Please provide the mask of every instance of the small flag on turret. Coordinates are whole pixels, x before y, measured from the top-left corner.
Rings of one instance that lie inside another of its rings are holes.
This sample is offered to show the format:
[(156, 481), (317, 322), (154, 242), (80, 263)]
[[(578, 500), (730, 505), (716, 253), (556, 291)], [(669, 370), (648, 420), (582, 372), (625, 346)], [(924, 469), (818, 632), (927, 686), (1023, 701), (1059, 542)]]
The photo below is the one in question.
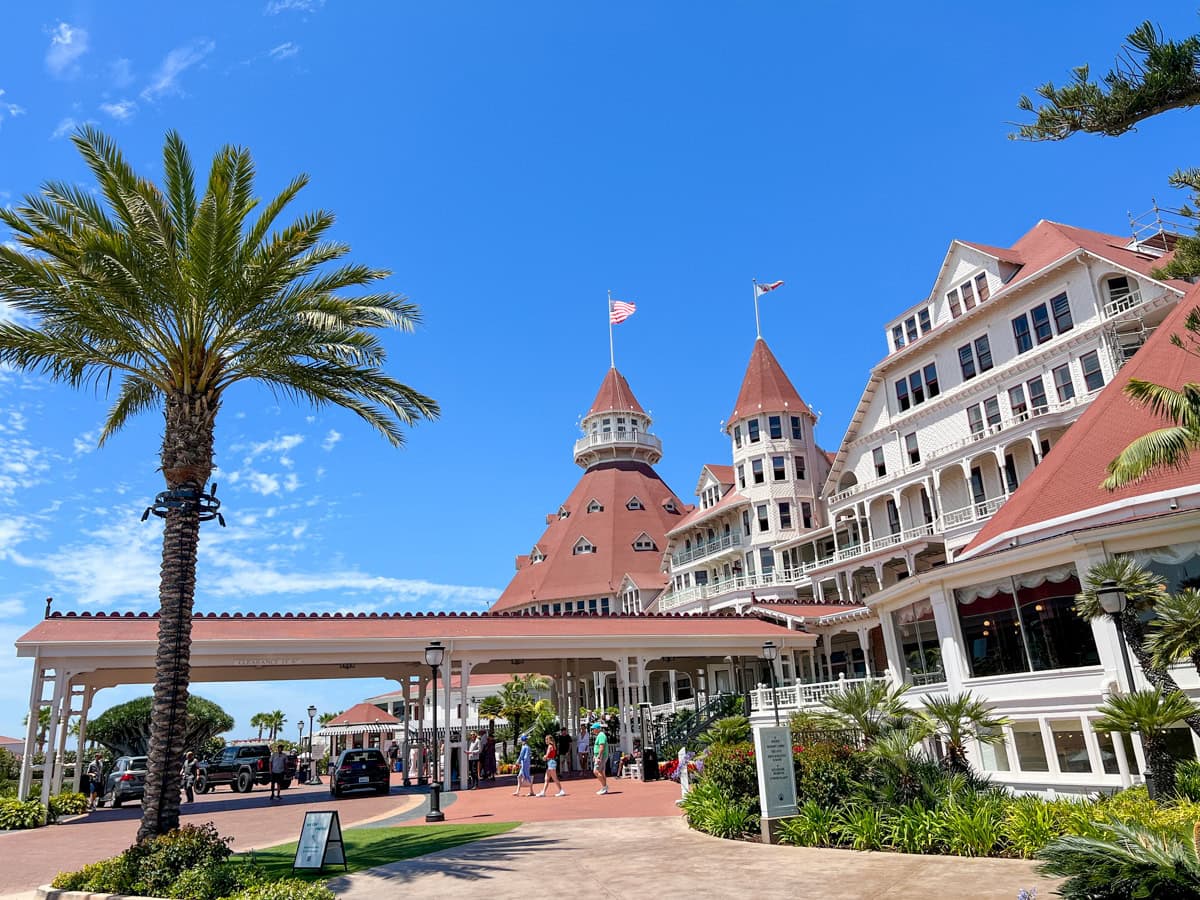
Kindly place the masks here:
[(636, 312), (636, 304), (617, 300), (610, 300), (610, 324), (618, 324), (624, 321)]
[(755, 283), (756, 297), (757, 297), (774, 290), (784, 285), (784, 281), (781, 280), (770, 283), (762, 284)]

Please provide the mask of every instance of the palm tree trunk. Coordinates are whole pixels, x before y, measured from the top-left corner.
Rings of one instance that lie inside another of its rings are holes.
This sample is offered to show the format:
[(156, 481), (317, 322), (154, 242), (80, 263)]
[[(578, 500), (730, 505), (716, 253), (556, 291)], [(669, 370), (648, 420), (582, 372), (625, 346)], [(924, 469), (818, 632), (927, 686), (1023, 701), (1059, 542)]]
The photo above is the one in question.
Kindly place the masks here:
[(1167, 750), (1162, 735), (1152, 735), (1142, 731), (1142, 739), (1146, 757), (1148, 775), (1152, 781), (1153, 795), (1156, 800), (1163, 802), (1174, 797), (1176, 792), (1175, 762)]
[[(1120, 614), (1118, 619), (1122, 636), (1148, 681), (1162, 693), (1167, 694), (1180, 691), (1178, 684), (1166, 669), (1157, 668), (1144, 645), (1145, 635), (1144, 626), (1136, 610), (1131, 604)], [(1188, 717), (1184, 720), (1196, 735), (1200, 735), (1200, 711)]]
[(185, 501), (166, 509), (160, 582), (159, 641), (156, 655), (150, 742), (142, 818), (137, 837), (138, 842), (178, 828), (181, 784), (180, 770), (187, 722), (186, 710), (190, 672), (191, 629), (199, 530), (199, 509), (195, 501), (212, 472), (213, 446), (213, 419), (217, 410), (203, 397), (191, 397), (178, 393), (166, 397), (164, 441), (160, 457), (167, 488)]

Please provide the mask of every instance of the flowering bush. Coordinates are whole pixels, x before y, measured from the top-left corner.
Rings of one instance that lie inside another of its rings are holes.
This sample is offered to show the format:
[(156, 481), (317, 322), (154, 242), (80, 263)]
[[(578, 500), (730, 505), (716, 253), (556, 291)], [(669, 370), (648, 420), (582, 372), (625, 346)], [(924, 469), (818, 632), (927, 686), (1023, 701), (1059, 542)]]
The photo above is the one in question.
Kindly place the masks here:
[(758, 798), (758, 783), (753, 744), (747, 743), (714, 745), (709, 749), (705, 758), (705, 779), (715, 784), (722, 794), (734, 800)]
[[(677, 782), (681, 780), (682, 769), (678, 758), (674, 758), (668, 761), (659, 764), (659, 773), (661, 778), (669, 779)], [(685, 751), (686, 768), (692, 780), (703, 771), (703, 760), (695, 758), (694, 754)]]

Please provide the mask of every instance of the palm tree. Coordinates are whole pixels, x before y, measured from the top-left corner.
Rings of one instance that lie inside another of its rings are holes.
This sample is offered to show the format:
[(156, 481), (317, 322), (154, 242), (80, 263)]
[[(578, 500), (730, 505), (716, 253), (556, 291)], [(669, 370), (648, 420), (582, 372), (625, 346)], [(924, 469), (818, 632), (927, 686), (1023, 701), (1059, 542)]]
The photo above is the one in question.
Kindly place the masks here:
[(926, 696), (921, 716), (927, 722), (930, 733), (942, 739), (946, 752), (945, 763), (949, 770), (970, 774), (971, 770), (966, 754), (966, 743), (972, 739), (987, 744), (1003, 743), (1004, 736), (1000, 728), (1008, 722), (1007, 718), (993, 716), (990, 707), (967, 692), (954, 695)]
[(403, 427), (438, 415), (437, 403), (382, 372), (386, 354), (375, 329), (411, 330), (420, 319), (417, 308), (395, 294), (373, 290), (349, 296), (387, 276), (386, 271), (340, 262), (350, 248), (326, 238), (334, 216), (319, 210), (276, 230), (276, 220), (308, 181), (300, 175), (255, 214), (254, 166), (248, 149), (226, 146), (215, 155), (202, 196), (197, 196), (193, 163), (179, 134), (167, 133), (164, 149), (164, 189), (139, 176), (107, 135), (86, 125), (71, 138), (98, 184), (99, 198), (70, 182), (46, 183), (40, 193), (0, 212), (16, 244), (0, 244), (0, 295), (24, 320), (0, 322), (0, 362), (78, 387), (116, 386), (116, 396), (100, 435), (102, 444), (138, 413), (161, 408), (165, 421), (159, 461), (166, 485), (153, 510), (165, 520), (152, 738), (139, 840), (177, 828), (197, 550), (200, 522), (214, 517), (216, 501), (206, 487), (213, 468), (215, 419), (230, 386), (252, 380), (293, 399), (352, 410), (397, 447), (404, 442)]
[[(1138, 481), (1156, 471), (1182, 468), (1187, 462), (1192, 451), (1200, 447), (1200, 383), (1187, 383), (1178, 389), (1138, 379), (1131, 379), (1123, 390), (1127, 397), (1149, 408), (1155, 416), (1168, 420), (1168, 426), (1145, 434), (1131, 442), (1108, 466), (1108, 475), (1102, 485), (1110, 491)], [(1171, 340), (1174, 345), (1195, 356), (1200, 356), (1200, 306), (1190, 311), (1185, 320), (1186, 337), (1172, 334)]]
[(701, 737), (702, 742), (707, 745), (735, 744), (742, 743), (748, 740), (751, 730), (750, 721), (744, 716), (738, 715), (720, 719), (713, 723)]
[(920, 792), (919, 768), (923, 755), (917, 748), (930, 733), (929, 723), (923, 719), (910, 719), (902, 726), (891, 728), (871, 742), (864, 751), (867, 759), (876, 766), (888, 772), (887, 784), (895, 786), (895, 799), (901, 804), (911, 802)]
[(548, 699), (535, 699), (534, 691), (548, 687), (549, 681), (540, 675), (518, 675), (501, 687), (498, 697), (501, 704), (501, 714), (512, 726), (514, 739), (518, 738), (521, 732), (521, 723), (525, 721), (533, 721), (554, 712)]
[(1155, 666), (1164, 670), (1177, 661), (1189, 660), (1200, 673), (1200, 591), (1194, 588), (1186, 588), (1177, 594), (1162, 596), (1155, 605), (1155, 619), (1150, 622), (1150, 632), (1145, 641), (1146, 648), (1150, 653)]
[(829, 695), (823, 700), (824, 705), (834, 711), (846, 726), (861, 731), (865, 744), (871, 744), (889, 730), (904, 726), (914, 714), (905, 702), (904, 697), (910, 685), (894, 686), (883, 680), (855, 683)]
[(266, 721), (268, 714), (259, 712), (253, 715), (249, 721), (250, 727), (258, 729), (258, 739), (261, 740), (266, 726)]
[(1158, 690), (1143, 690), (1124, 695), (1111, 696), (1096, 711), (1101, 715), (1091, 723), (1096, 732), (1140, 733), (1146, 758), (1148, 787), (1158, 796), (1170, 797), (1175, 794), (1175, 762), (1167, 750), (1165, 739), (1168, 730), (1198, 711), (1196, 705), (1180, 692), (1164, 693)]
[[(1179, 686), (1166, 668), (1156, 665), (1146, 645), (1145, 627), (1141, 614), (1152, 609), (1165, 597), (1166, 584), (1162, 578), (1144, 569), (1130, 558), (1118, 556), (1092, 566), (1088, 572), (1083, 591), (1076, 596), (1074, 607), (1077, 613), (1086, 620), (1108, 616), (1099, 603), (1098, 590), (1106, 580), (1114, 581), (1125, 593), (1127, 601), (1126, 608), (1115, 617), (1122, 638), (1137, 661), (1146, 679), (1162, 692), (1168, 694), (1179, 691)], [(1185, 718), (1188, 726), (1200, 736), (1200, 714), (1192, 714)]]
[(323, 727), (331, 721), (341, 715), (344, 711), (321, 713), (317, 720), (318, 724)]
[(1188, 898), (1200, 895), (1200, 822), (1195, 825), (1190, 839), (1175, 831), (1164, 833), (1151, 827), (1129, 823), (1112, 824), (1096, 823), (1097, 837), (1069, 835), (1055, 839), (1038, 852), (1039, 872), (1066, 879), (1058, 893), (1065, 898), (1129, 897)]
[(273, 742), (280, 733), (287, 721), (286, 717), (281, 710), (275, 710), (274, 712), (262, 714), (264, 718), (263, 725), (269, 732), (269, 740)]
[(503, 716), (503, 704), (500, 698), (494, 695), (485, 697), (481, 700), (478, 706), (478, 714), (480, 718), (487, 719), (489, 726), (489, 735), (494, 735), (495, 720)]

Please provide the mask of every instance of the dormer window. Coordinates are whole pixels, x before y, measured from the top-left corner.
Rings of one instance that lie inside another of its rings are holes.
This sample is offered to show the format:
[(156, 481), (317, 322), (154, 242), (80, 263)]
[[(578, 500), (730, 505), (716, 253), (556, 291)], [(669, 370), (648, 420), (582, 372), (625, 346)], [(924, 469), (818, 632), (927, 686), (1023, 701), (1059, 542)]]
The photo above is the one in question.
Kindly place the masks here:
[(530, 559), (531, 563), (536, 564), (543, 562), (545, 560), (545, 556), (539, 548), (535, 547), (530, 554)]
[(677, 512), (677, 507), (675, 503), (672, 499), (667, 499), (669, 500), (664, 501), (662, 505), (665, 510), (670, 513), (674, 513)]
[(598, 500), (593, 498), (589, 503), (586, 510), (588, 514), (601, 512), (605, 509)]
[(647, 533), (644, 532), (637, 537), (633, 544), (634, 551), (652, 551), (656, 549), (654, 541)]
[(626, 507), (629, 510), (633, 511), (644, 510), (644, 505), (638, 497), (634, 496), (627, 502)]
[(558, 517), (560, 520), (569, 518), (570, 513), (564, 506), (560, 506), (558, 513)]
[(585, 537), (581, 537), (575, 544), (572, 551), (573, 555), (582, 555), (595, 553), (595, 546), (589, 541)]

